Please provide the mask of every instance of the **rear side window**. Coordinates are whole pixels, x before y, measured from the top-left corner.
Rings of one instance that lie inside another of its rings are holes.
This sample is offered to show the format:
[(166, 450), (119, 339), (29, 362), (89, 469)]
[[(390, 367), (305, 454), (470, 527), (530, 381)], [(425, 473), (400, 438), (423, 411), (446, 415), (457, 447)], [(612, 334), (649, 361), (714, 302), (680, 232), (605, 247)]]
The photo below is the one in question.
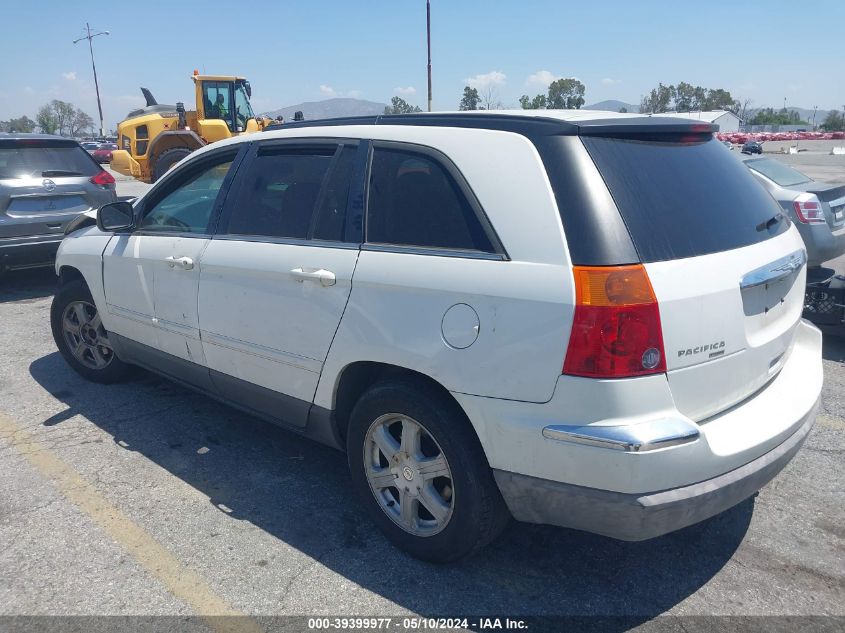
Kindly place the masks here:
[(70, 177), (79, 176), (90, 177), (98, 174), (101, 169), (85, 150), (77, 144), (59, 141), (40, 141), (36, 139), (23, 141), (0, 141), (0, 178), (41, 177)]
[(242, 186), (233, 206), (227, 232), (231, 234), (282, 238), (303, 239), (307, 237), (313, 214), (325, 179), (332, 164), (336, 148), (316, 149), (304, 150), (287, 149), (259, 155), (244, 176)]
[(688, 137), (655, 136), (642, 138), (581, 137), (604, 179), (643, 262), (662, 261), (697, 256), (739, 248), (763, 241), (788, 229), (788, 222), (782, 221), (765, 228), (767, 221), (780, 213), (780, 207), (754, 179), (745, 166), (727, 153), (711, 135)]
[(409, 151), (376, 147), (372, 158), (369, 186), (366, 233), (368, 243), (489, 252), (495, 250), (473, 207), (446, 169), (428, 155)]

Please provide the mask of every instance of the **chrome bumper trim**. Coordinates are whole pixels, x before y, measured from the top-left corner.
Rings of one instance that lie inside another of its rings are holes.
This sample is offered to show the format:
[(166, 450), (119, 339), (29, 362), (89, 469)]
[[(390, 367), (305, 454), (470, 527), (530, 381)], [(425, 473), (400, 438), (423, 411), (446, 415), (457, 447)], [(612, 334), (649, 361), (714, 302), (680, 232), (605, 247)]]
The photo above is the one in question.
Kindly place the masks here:
[(672, 418), (621, 426), (609, 426), (589, 425), (585, 426), (565, 425), (551, 425), (544, 428), (542, 433), (545, 438), (554, 440), (631, 452), (644, 452), (694, 442), (700, 437), (698, 427), (692, 423), (681, 419), (670, 419)]

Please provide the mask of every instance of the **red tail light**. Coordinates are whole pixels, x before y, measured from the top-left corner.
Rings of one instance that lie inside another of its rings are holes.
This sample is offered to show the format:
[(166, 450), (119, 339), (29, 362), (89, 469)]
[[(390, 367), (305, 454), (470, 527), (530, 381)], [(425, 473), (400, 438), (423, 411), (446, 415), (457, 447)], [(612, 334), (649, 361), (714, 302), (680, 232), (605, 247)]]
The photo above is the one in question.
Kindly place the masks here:
[(825, 223), (824, 213), (817, 197), (811, 194), (801, 194), (793, 203), (798, 222), (806, 224), (816, 224)]
[(597, 378), (620, 378), (666, 372), (666, 365), (658, 303), (644, 267), (639, 265), (608, 267), (574, 267), (576, 294), (576, 305), (573, 325), (563, 369), (564, 374)]
[(102, 170), (93, 176), (89, 179), (91, 183), (98, 185), (103, 186), (115, 183), (115, 179), (111, 174), (104, 170)]

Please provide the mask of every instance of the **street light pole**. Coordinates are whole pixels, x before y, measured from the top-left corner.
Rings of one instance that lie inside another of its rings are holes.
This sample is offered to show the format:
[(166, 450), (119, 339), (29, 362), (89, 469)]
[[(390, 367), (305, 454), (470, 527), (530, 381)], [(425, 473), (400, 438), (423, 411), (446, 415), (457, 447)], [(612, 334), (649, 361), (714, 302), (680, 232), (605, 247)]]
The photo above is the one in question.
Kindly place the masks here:
[(100, 97), (95, 63), (94, 59), (92, 41), (94, 37), (102, 35), (110, 35), (109, 31), (98, 32), (92, 34), (89, 23), (86, 22), (86, 35), (73, 41), (74, 45), (84, 39), (88, 40), (94, 78), (100, 125), (100, 137), (104, 137), (104, 123)]
[(427, 20), (427, 71), (428, 93), (428, 112), (432, 112), (432, 84), (431, 61), (430, 14), (430, 0), (426, 0)]

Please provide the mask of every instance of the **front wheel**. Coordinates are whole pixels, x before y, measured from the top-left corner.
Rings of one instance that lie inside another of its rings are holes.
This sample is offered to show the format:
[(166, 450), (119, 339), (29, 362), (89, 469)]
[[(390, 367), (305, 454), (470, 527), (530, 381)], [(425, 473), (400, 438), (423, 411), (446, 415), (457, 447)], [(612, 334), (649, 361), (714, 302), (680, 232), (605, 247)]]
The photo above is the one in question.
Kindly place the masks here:
[(378, 526), (395, 545), (417, 558), (440, 563), (453, 561), (465, 557), (492, 541), (508, 523), (509, 515), (494, 480), (482, 448), (473, 430), (454, 402), (423, 383), (392, 381), (378, 384), (363, 395), (352, 411), (347, 437), (348, 458), (354, 486)]
[(68, 364), (78, 373), (90, 381), (102, 383), (111, 383), (120, 381), (128, 375), (130, 366), (120, 360), (116, 355), (87, 286), (82, 280), (76, 280), (61, 286), (57, 291), (51, 306), (51, 327), (54, 339), (60, 352)]
[(172, 167), (178, 162), (190, 154), (192, 150), (182, 147), (176, 147), (165, 150), (156, 158), (152, 171), (152, 181), (155, 182), (161, 178)]

